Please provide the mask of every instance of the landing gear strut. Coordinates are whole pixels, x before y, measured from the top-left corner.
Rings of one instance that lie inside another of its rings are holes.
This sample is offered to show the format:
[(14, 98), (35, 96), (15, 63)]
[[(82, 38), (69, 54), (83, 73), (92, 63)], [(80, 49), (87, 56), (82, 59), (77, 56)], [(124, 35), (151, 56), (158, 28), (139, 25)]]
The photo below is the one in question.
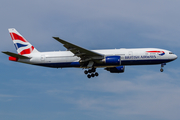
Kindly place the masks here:
[[(93, 69), (85, 70), (84, 73), (87, 74), (88, 79), (89, 78), (94, 77), (100, 75), (96, 72), (96, 68), (91, 68)], [(89, 73), (89, 74), (88, 75), (88, 73)]]
[(163, 68), (165, 64), (166, 66), (166, 63), (162, 63), (161, 66), (161, 67), (160, 71), (163, 72), (164, 71)]

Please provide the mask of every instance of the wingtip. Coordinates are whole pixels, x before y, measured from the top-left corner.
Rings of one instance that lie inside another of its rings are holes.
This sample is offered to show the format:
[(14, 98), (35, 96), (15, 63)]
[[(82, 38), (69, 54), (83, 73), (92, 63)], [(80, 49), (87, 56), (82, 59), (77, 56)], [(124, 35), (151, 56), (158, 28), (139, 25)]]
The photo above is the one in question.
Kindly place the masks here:
[(59, 37), (52, 37), (55, 39), (59, 39)]
[(58, 37), (53, 37), (55, 40), (60, 41), (66, 41)]
[(3, 53), (7, 53), (9, 51), (0, 51)]

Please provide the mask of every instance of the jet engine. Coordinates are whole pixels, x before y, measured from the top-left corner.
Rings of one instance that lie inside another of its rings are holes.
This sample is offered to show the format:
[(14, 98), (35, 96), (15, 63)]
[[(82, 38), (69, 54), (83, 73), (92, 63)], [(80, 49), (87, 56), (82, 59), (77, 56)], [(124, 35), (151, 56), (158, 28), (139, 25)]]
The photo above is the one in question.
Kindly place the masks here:
[(103, 63), (104, 62), (109, 65), (120, 65), (121, 64), (121, 60), (120, 56), (107, 56), (103, 59)]
[(109, 67), (105, 68), (105, 70), (110, 71), (112, 73), (123, 73), (125, 69), (125, 66), (119, 66), (117, 67)]

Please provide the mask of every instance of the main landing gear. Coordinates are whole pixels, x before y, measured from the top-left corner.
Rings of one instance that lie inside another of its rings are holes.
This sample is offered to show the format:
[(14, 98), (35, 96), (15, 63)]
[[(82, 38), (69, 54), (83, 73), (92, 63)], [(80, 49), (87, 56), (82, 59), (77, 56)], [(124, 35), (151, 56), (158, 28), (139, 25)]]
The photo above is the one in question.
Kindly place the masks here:
[(100, 75), (96, 72), (96, 68), (91, 68), (93, 69), (85, 70), (84, 73), (87, 74), (88, 79), (89, 78), (94, 77)]
[(163, 68), (165, 64), (166, 66), (166, 63), (162, 63), (161, 66), (161, 67), (160, 71), (163, 72), (164, 71)]

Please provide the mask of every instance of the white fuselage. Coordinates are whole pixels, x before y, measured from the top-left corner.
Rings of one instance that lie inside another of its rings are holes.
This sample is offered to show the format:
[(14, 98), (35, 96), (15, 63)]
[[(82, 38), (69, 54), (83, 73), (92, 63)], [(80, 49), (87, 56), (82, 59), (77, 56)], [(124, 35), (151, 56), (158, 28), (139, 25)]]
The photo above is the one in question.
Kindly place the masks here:
[(88, 78), (94, 77), (100, 75), (96, 72), (96, 68), (102, 67), (106, 70), (112, 73), (123, 73), (126, 65), (142, 65), (161, 64), (161, 68), (160, 71), (163, 72), (163, 66), (168, 62), (175, 60), (178, 57), (170, 51), (162, 49), (154, 48), (147, 48), (125, 49), (115, 49), (93, 50), (89, 50), (80, 46), (74, 44), (64, 40), (58, 37), (52, 37), (64, 46), (67, 50), (67, 51), (44, 52), (40, 52), (31, 44), (14, 28), (9, 28), (11, 29), (8, 29), (12, 39), (15, 47), (17, 51), (17, 53), (13, 53), (8, 51), (3, 51), (1, 52), (9, 56), (9, 60), (12, 61), (20, 62), (29, 64), (42, 66), (46, 67), (59, 68), (72, 67), (89, 69), (84, 71)]
[[(96, 50), (91, 50), (94, 52), (99, 53), (105, 56), (120, 56), (121, 58), (120, 64), (118, 65), (108, 65), (105, 63), (103, 63), (95, 64), (94, 67), (114, 67), (122, 65), (141, 65), (156, 64), (160, 64), (169, 62), (174, 60), (178, 57), (170, 51), (162, 49), (152, 48), (140, 48), (138, 49), (116, 49)], [(84, 65), (79, 62), (81, 60), (80, 57), (75, 56), (72, 52), (68, 51), (57, 51), (53, 52), (43, 52), (33, 53), (25, 56), (30, 57), (32, 58), (30, 59), (19, 59), (18, 62), (20, 62), (37, 65), (48, 67), (60, 68), (67, 67), (77, 67), (86, 68), (87, 65)]]

